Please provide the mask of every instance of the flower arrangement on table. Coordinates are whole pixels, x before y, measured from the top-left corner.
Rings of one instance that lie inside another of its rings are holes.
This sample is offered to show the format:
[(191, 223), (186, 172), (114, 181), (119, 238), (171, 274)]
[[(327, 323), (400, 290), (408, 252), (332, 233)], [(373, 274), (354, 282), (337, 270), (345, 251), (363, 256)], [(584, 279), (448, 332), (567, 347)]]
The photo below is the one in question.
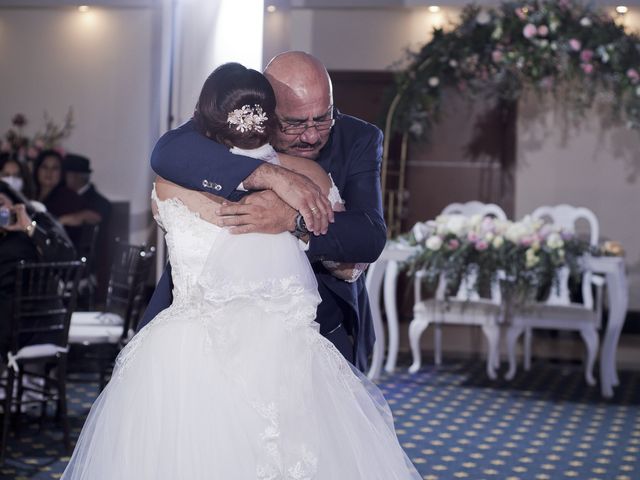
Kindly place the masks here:
[(426, 138), (440, 110), (442, 87), (451, 86), (466, 94), (485, 94), (509, 101), (517, 100), (525, 88), (554, 94), (556, 100), (566, 106), (566, 113), (582, 116), (600, 90), (611, 93), (611, 112), (613, 117), (625, 120), (628, 127), (640, 130), (640, 37), (627, 33), (612, 17), (584, 2), (572, 0), (529, 0), (524, 1), (505, 1), (497, 8), (483, 9), (475, 5), (464, 7), (459, 24), (452, 31), (434, 30), (432, 40), (419, 51), (409, 53), (409, 66), (397, 76), (396, 112), (393, 124), (395, 130), (412, 133), (416, 137)]
[(26, 116), (20, 113), (13, 116), (11, 121), (12, 125), (4, 135), (0, 143), (0, 153), (7, 153), (14, 158), (26, 163), (33, 162), (41, 151), (51, 149), (57, 150), (63, 155), (62, 141), (70, 135), (74, 127), (73, 118), (73, 112), (70, 107), (63, 121), (60, 125), (53, 120), (46, 111), (44, 114), (45, 129), (37, 132), (30, 138), (25, 132), (25, 128), (28, 123)]
[(410, 273), (423, 271), (425, 281), (433, 286), (443, 274), (447, 282), (447, 290), (450, 295), (464, 274), (469, 273), (469, 269), (475, 269), (477, 288), (487, 287), (501, 273), (512, 298), (518, 301), (528, 299), (542, 288), (557, 285), (557, 270), (562, 267), (568, 267), (572, 276), (577, 277), (582, 273), (581, 257), (586, 254), (599, 255), (606, 252), (590, 246), (588, 242), (557, 226), (527, 216), (519, 221), (500, 220), (478, 215), (470, 216), (456, 215), (439, 215), (435, 220), (416, 224), (409, 233), (399, 238), (400, 242), (417, 248), (417, 252), (405, 263)]

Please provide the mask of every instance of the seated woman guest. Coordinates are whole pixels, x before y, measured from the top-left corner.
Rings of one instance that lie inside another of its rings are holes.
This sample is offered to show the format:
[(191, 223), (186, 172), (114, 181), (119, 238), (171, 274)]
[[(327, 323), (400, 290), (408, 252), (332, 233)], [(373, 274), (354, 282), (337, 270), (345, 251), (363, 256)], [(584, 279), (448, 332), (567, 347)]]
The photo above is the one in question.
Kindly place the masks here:
[(95, 224), (101, 221), (100, 213), (87, 209), (83, 200), (78, 194), (66, 186), (63, 173), (63, 156), (55, 150), (45, 150), (37, 157), (34, 168), (34, 178), (36, 190), (36, 199), (44, 204), (47, 209), (65, 227), (75, 244), (81, 232), (72, 227), (78, 227), (84, 224)]

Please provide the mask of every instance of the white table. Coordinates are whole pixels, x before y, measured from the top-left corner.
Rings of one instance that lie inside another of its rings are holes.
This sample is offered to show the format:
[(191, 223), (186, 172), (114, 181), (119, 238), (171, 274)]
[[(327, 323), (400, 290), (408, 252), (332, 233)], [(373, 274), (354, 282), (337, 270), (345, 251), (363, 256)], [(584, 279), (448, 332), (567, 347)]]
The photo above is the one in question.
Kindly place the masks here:
[[(367, 276), (367, 284), (376, 334), (372, 364), (368, 374), (369, 378), (376, 379), (380, 373), (385, 354), (385, 332), (380, 309), (380, 292), (382, 288), (388, 331), (388, 353), (384, 371), (391, 373), (395, 370), (399, 343), (399, 335), (398, 316), (396, 304), (396, 288), (399, 263), (405, 261), (415, 252), (414, 248), (389, 241), (378, 261), (370, 266)], [(606, 398), (613, 397), (613, 387), (620, 385), (616, 368), (616, 355), (618, 343), (627, 312), (629, 297), (628, 282), (623, 257), (588, 257), (585, 262), (592, 271), (603, 274), (606, 279), (609, 311), (607, 328), (602, 343), (600, 358), (600, 381), (602, 395)]]

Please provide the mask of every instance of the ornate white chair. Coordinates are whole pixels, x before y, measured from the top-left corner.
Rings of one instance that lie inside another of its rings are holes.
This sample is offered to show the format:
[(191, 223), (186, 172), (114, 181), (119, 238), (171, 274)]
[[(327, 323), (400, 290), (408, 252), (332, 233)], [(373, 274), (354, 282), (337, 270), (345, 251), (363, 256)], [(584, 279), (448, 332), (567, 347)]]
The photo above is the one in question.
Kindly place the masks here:
[[(558, 286), (551, 288), (548, 298), (544, 301), (522, 307), (514, 312), (509, 320), (509, 326), (506, 334), (509, 368), (506, 377), (509, 381), (515, 376), (516, 370), (515, 345), (520, 335), (525, 332), (524, 351), (524, 362), (526, 371), (530, 368), (532, 329), (537, 328), (579, 331), (587, 347), (587, 354), (585, 370), (585, 377), (588, 385), (594, 385), (593, 368), (599, 344), (598, 332), (602, 310), (602, 288), (604, 281), (602, 277), (585, 270), (582, 276), (581, 288), (582, 302), (572, 302), (569, 290), (569, 269), (563, 266), (557, 273)], [(561, 227), (567, 231), (574, 232), (577, 221), (585, 219), (589, 226), (589, 236), (591, 245), (597, 245), (599, 233), (599, 225), (595, 215), (589, 209), (562, 204), (555, 206), (543, 206), (533, 212), (532, 217), (538, 219), (550, 219), (553, 224)], [(591, 288), (596, 285), (595, 299)]]
[[(442, 333), (441, 328), (443, 324), (480, 325), (488, 341), (487, 375), (492, 379), (496, 378), (495, 370), (499, 364), (499, 322), (501, 314), (500, 306), (501, 302), (499, 285), (496, 281), (491, 287), (491, 298), (481, 298), (475, 287), (477, 273), (471, 269), (463, 279), (455, 296), (445, 300), (446, 279), (440, 277), (435, 298), (422, 300), (422, 273), (418, 272), (414, 280), (414, 315), (409, 328), (409, 337), (413, 358), (413, 363), (409, 370), (412, 374), (418, 371), (421, 365), (420, 336), (430, 324), (434, 324), (434, 358), (436, 366), (442, 363)], [(442, 215), (459, 214), (466, 216), (480, 215), (483, 217), (492, 216), (500, 220), (506, 220), (506, 214), (498, 205), (472, 201), (465, 203), (452, 203), (443, 209)]]
[(456, 214), (460, 214), (465, 216), (480, 215), (484, 217), (487, 216), (492, 216), (499, 220), (505, 220), (508, 218), (502, 208), (495, 204), (489, 203), (484, 203), (477, 201), (472, 201), (464, 203), (451, 203), (442, 210), (441, 214), (445, 215)]
[(421, 368), (421, 359), (420, 336), (430, 324), (434, 324), (434, 348), (435, 364), (440, 365), (442, 360), (441, 345), (441, 326), (446, 324), (469, 325), (480, 326), (487, 340), (488, 345), (487, 366), (487, 375), (492, 379), (496, 378), (496, 369), (499, 365), (499, 324), (502, 316), (500, 288), (497, 280), (492, 282), (490, 299), (481, 297), (476, 287), (477, 273), (472, 267), (461, 280), (459, 287), (455, 296), (446, 299), (447, 280), (443, 274), (439, 280), (435, 297), (422, 301), (421, 292), (422, 275), (418, 274), (414, 281), (414, 290), (415, 300), (413, 312), (414, 316), (409, 326), (409, 339), (414, 363), (409, 368), (410, 373), (416, 373)]

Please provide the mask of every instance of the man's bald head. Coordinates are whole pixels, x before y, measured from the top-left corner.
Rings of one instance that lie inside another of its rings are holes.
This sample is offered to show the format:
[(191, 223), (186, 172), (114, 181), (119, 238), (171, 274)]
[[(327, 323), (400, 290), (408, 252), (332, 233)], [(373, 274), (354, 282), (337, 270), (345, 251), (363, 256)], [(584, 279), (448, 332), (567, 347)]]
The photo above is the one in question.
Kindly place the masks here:
[(324, 65), (315, 57), (305, 52), (299, 51), (289, 51), (275, 56), (266, 67), (264, 73), (276, 91), (276, 95), (295, 96), (308, 99), (310, 95), (325, 94), (332, 102), (332, 84), (328, 73)]
[[(313, 159), (317, 158), (322, 147), (327, 143), (330, 133), (329, 126), (324, 128), (316, 125), (327, 125), (327, 120), (331, 121), (333, 101), (331, 80), (325, 67), (318, 59), (307, 53), (298, 51), (290, 51), (278, 55), (271, 60), (265, 69), (264, 73), (274, 89), (276, 100), (276, 113), (282, 128), (275, 134), (274, 145), (277, 150), (293, 155)], [(292, 125), (304, 125), (308, 126), (303, 133), (285, 133), (282, 129)]]

